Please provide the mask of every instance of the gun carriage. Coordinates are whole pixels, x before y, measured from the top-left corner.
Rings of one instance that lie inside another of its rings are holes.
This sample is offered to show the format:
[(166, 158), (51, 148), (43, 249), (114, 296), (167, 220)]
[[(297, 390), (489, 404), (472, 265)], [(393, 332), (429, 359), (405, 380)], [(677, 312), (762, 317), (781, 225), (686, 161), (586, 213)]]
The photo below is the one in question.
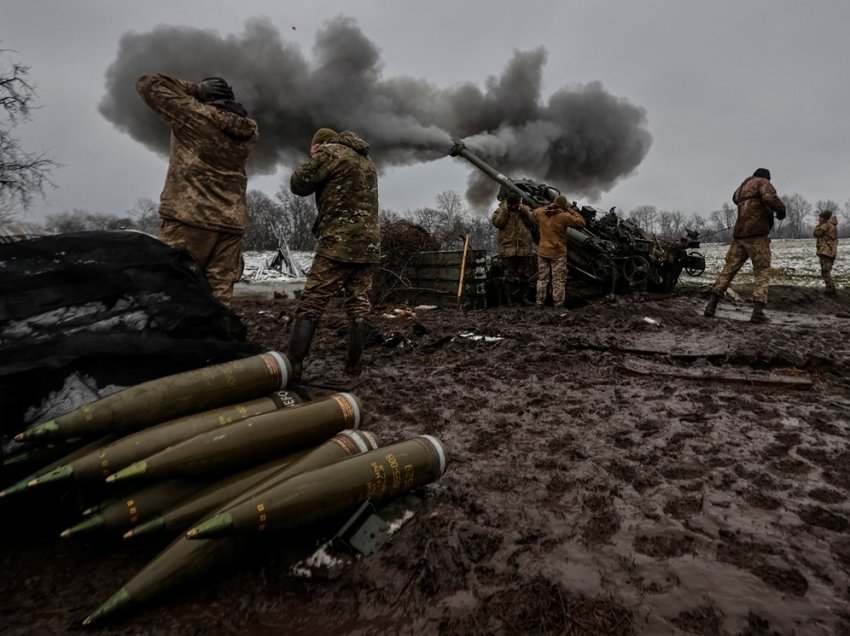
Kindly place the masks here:
[[(700, 246), (697, 233), (689, 231), (678, 239), (660, 238), (629, 221), (619, 218), (613, 210), (603, 214), (594, 207), (575, 205), (586, 222), (586, 227), (567, 229), (569, 270), (601, 288), (608, 295), (629, 293), (635, 291), (670, 292), (675, 286), (682, 271), (694, 276), (700, 275), (705, 269), (705, 259), (700, 253), (691, 250)], [(518, 194), (524, 203), (533, 209), (548, 204), (561, 193), (556, 187), (526, 179), (511, 179), (502, 174), (467, 148), (463, 142), (455, 140), (449, 156), (462, 157), (501, 186), (496, 197), (502, 202), (511, 190)]]

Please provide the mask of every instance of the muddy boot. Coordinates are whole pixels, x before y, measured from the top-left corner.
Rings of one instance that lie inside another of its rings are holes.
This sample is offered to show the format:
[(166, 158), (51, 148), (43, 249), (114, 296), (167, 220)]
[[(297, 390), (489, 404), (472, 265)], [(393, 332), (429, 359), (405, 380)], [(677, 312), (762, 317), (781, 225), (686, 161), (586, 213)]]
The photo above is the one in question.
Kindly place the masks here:
[(368, 325), (364, 319), (359, 317), (351, 320), (349, 326), (347, 348), (347, 357), (345, 367), (345, 373), (348, 375), (359, 376), (362, 371), (362, 367), (361, 360), (368, 329)]
[(504, 279), (503, 284), (504, 305), (509, 307), (513, 307), (513, 296), (514, 290), (512, 282)]
[(706, 306), (704, 310), (704, 317), (714, 317), (716, 312), (717, 307), (720, 299), (719, 295), (712, 293)]
[(292, 366), (292, 379), (293, 383), (298, 383), (301, 379), (303, 365), (303, 361), (309, 351), (310, 346), (317, 323), (316, 320), (308, 318), (295, 318), (291, 323), (289, 344), (286, 354)]
[(535, 304), (529, 300), (528, 295), (529, 290), (526, 284), (522, 282), (517, 284), (518, 288), (519, 296), (519, 301), (520, 305), (524, 307), (529, 307)]
[(754, 323), (763, 323), (770, 322), (768, 318), (764, 313), (765, 303), (759, 302), (754, 302), (753, 311), (750, 321)]

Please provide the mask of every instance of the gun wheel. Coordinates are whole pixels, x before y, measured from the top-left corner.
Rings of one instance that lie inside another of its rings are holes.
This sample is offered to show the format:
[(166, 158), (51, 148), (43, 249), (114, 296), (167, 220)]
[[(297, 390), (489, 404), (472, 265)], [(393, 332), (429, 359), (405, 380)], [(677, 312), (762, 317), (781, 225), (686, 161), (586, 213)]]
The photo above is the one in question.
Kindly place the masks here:
[(690, 267), (685, 267), (685, 272), (690, 276), (697, 277), (704, 273), (705, 269), (705, 258), (701, 253), (697, 252), (688, 252), (688, 257), (694, 256), (699, 258), (702, 262), (702, 266)]
[(649, 276), (651, 267), (650, 264), (644, 257), (635, 255), (627, 258), (624, 262), (622, 268), (622, 273), (625, 279), (633, 286), (637, 286), (643, 284)]
[(616, 266), (612, 258), (603, 253), (594, 255), (590, 270), (592, 275), (599, 281), (611, 281), (616, 276)]

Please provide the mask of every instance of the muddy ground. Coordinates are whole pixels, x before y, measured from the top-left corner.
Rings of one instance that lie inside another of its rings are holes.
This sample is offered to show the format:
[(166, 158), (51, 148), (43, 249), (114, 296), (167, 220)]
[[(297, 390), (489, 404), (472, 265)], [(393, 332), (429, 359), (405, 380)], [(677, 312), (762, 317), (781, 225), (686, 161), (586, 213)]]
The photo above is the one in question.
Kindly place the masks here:
[[(665, 298), (625, 298), (612, 305), (596, 300), (565, 312), (520, 307), (470, 311), (418, 310), (409, 317), (377, 317), (362, 383), (356, 390), (368, 414), (367, 426), (386, 444), (426, 432), (443, 440), (451, 456), (444, 479), (422, 491), (423, 508), (386, 546), (327, 577), (295, 578), (275, 550), (218, 581), (202, 581), (197, 589), (93, 633), (360, 634), (850, 634), (850, 294), (831, 300), (815, 289), (772, 287), (768, 325), (746, 323), (749, 307), (723, 302), (718, 319), (702, 318), (703, 297), (696, 289)], [(0, 569), (0, 621), (5, 633), (62, 633), (121, 585), (163, 546), (155, 542), (127, 546), (109, 539), (67, 543), (30, 535), (5, 538)], [(294, 301), (245, 296), (234, 303), (253, 340), (271, 349), (286, 349), (285, 319)], [(342, 371), (345, 320), (337, 307), (320, 326), (305, 375), (331, 377)], [(461, 337), (463, 333), (502, 339)]]

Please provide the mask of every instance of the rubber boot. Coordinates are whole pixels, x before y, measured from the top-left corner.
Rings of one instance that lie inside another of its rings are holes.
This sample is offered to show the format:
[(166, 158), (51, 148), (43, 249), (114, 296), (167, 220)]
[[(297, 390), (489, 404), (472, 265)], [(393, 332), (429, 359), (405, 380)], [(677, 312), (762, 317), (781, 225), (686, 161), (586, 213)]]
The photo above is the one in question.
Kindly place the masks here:
[(717, 307), (720, 299), (719, 295), (712, 293), (706, 306), (704, 310), (704, 317), (714, 317), (716, 312)]
[(508, 280), (503, 280), (503, 291), (505, 302), (504, 301), (505, 306), (509, 307), (513, 307), (513, 296), (514, 290), (512, 282)]
[(759, 302), (754, 302), (753, 311), (750, 321), (754, 323), (763, 323), (770, 322), (768, 318), (764, 313), (765, 303)]
[(294, 384), (300, 382), (303, 368), (303, 361), (308, 353), (317, 323), (317, 320), (308, 318), (295, 318), (291, 323), (289, 345), (286, 354), (292, 366), (292, 380)]
[(363, 349), (364, 349), (368, 326), (364, 318), (353, 318), (349, 323), (347, 350), (347, 358), (345, 366), (345, 373), (348, 375), (359, 376), (362, 371), (362, 366), (361, 362)]

